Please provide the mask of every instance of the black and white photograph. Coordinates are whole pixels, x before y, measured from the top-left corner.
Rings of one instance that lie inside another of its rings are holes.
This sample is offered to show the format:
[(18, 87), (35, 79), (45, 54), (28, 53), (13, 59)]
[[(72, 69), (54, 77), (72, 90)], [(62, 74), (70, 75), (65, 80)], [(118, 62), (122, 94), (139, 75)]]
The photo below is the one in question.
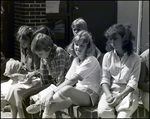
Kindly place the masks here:
[(38, 119), (47, 118), (64, 119), (68, 118), (72, 119), (76, 118), (103, 119), (107, 118), (112, 119), (127, 118), (131, 119), (142, 118), (149, 118), (149, 33), (149, 1), (116, 1), (80, 0), (81, 1), (58, 0), (1, 0), (1, 119), (10, 118), (23, 118)]

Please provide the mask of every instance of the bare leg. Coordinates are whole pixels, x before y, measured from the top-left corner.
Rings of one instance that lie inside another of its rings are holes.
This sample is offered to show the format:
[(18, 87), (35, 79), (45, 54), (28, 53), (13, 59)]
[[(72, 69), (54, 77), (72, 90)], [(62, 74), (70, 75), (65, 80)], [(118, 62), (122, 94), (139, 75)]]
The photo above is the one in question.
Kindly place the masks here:
[(6, 100), (1, 100), (1, 109), (7, 105), (8, 104), (10, 103)]
[[(65, 96), (66, 97), (67, 97), (71, 98), (72, 102), (77, 105), (84, 106), (91, 106), (92, 105), (90, 97), (88, 93), (81, 91), (71, 86), (67, 86), (63, 87), (63, 88), (59, 90), (61, 94)], [(54, 96), (55, 98), (55, 95)]]
[(17, 106), (17, 108), (19, 115), (20, 118), (24, 118), (23, 112), (22, 108), (18, 108)]
[(17, 109), (15, 105), (11, 104), (10, 103), (11, 109), (12, 118), (17, 118)]
[[(76, 104), (82, 106), (90, 106), (91, 104), (90, 96), (85, 92), (78, 90), (71, 86), (66, 86), (61, 89), (55, 94), (54, 93), (53, 99), (54, 101), (61, 97), (62, 96), (66, 97), (66, 100), (60, 102), (56, 102), (51, 104), (46, 105), (43, 115), (43, 118), (49, 118), (47, 117), (51, 115), (55, 112), (59, 110), (68, 108), (69, 107), (73, 104)], [(59, 95), (60, 93), (61, 95), (61, 96)]]
[(59, 102), (55, 102), (47, 105), (44, 110), (44, 112), (42, 118), (51, 118), (51, 114), (52, 116), (56, 111), (69, 108), (73, 103), (72, 103), (71, 99), (67, 99), (67, 100)]

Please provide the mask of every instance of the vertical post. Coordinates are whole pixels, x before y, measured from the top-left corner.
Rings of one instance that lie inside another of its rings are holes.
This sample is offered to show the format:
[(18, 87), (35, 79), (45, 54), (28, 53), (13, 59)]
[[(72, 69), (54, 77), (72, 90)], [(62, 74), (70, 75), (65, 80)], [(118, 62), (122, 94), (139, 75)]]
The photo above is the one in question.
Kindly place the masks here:
[(143, 1), (139, 1), (139, 5), (138, 16), (138, 23), (137, 36), (137, 54), (140, 54), (141, 48), (141, 41), (142, 29), (141, 31), (142, 27), (142, 23), (143, 13)]

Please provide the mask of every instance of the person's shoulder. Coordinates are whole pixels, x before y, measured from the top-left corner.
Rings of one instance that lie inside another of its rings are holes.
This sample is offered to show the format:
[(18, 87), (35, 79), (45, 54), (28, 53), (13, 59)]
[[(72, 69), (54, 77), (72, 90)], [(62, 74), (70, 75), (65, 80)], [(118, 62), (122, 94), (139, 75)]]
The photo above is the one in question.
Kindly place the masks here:
[(56, 50), (57, 53), (65, 53), (66, 52), (62, 47), (56, 46), (57, 47)]
[(149, 49), (145, 50), (140, 56), (141, 57), (145, 57), (149, 56)]
[(98, 59), (94, 56), (92, 55), (90, 56), (89, 56), (85, 59), (92, 60), (96, 60)]
[(107, 58), (114, 54), (114, 51), (112, 50), (107, 52), (104, 54), (104, 57), (108, 57)]
[(130, 56), (132, 58), (136, 61), (136, 60), (140, 60), (141, 61), (140, 57), (137, 53), (133, 52)]
[(96, 57), (92, 55), (90, 56), (88, 56), (85, 60), (88, 62), (93, 62), (94, 64), (94, 62), (98, 64), (99, 64), (99, 63)]
[(66, 57), (69, 57), (69, 54), (61, 47), (57, 46), (56, 50), (56, 54), (59, 56), (63, 56), (62, 55)]
[(141, 62), (149, 62), (149, 49), (145, 50), (140, 56), (141, 60)]

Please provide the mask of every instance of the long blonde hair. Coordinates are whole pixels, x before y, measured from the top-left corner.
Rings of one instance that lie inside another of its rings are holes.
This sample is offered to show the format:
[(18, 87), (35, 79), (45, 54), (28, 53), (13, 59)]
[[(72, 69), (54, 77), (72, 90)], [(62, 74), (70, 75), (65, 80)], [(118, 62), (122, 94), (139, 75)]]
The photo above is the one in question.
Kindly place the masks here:
[(83, 43), (83, 44), (87, 44), (87, 47), (86, 56), (94, 55), (95, 49), (95, 48), (92, 37), (91, 33), (89, 33), (89, 32), (85, 30), (82, 30), (76, 34), (73, 38), (72, 42), (69, 44), (67, 48), (67, 52), (75, 57), (77, 56), (74, 50), (74, 43), (79, 42), (79, 41)]

